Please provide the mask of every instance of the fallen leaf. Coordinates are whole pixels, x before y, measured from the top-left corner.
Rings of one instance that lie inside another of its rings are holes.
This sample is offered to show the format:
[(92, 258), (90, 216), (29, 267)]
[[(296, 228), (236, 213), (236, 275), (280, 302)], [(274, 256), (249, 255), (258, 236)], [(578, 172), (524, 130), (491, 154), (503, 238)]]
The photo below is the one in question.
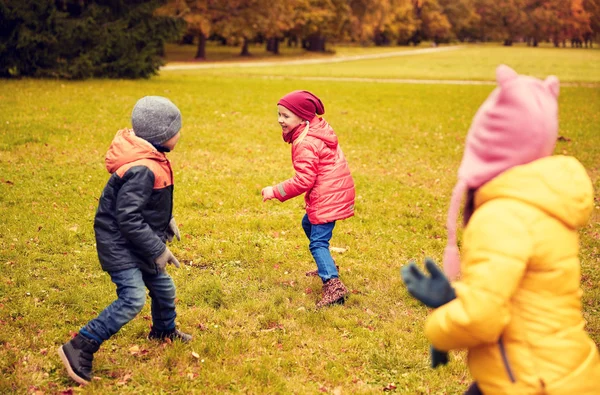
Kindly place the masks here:
[(140, 349), (138, 345), (135, 345), (129, 348), (129, 352), (134, 355), (138, 353), (139, 353)]
[(117, 385), (126, 385), (129, 380), (130, 382), (131, 377), (131, 373), (130, 375), (129, 373), (124, 376), (123, 377), (122, 379), (117, 382)]
[(198, 359), (200, 358), (199, 354), (193, 351), (192, 351), (191, 355), (195, 358)]
[(343, 253), (349, 250), (347, 249), (349, 248), (333, 247), (334, 246), (330, 247), (330, 251), (332, 251), (338, 253)]

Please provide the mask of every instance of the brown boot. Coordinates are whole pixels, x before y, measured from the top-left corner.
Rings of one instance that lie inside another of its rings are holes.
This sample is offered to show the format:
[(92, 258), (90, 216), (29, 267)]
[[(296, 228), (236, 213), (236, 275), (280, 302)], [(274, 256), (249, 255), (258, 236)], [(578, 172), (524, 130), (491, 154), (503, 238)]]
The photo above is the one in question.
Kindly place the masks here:
[(344, 304), (346, 296), (349, 292), (342, 282), (337, 278), (333, 278), (325, 283), (323, 286), (323, 295), (321, 300), (316, 303), (317, 308), (321, 308), (327, 306), (335, 304)]
[[(319, 269), (305, 272), (305, 275), (308, 277), (314, 277), (318, 276), (318, 270)], [(339, 267), (340, 266), (336, 265), (336, 268), (338, 271), (339, 274)]]

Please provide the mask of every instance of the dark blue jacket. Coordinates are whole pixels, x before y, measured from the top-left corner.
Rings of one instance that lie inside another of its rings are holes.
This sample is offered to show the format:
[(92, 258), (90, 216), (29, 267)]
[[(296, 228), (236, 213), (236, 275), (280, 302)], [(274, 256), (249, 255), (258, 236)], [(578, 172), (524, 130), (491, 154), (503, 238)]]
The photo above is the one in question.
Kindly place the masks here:
[(165, 251), (168, 225), (172, 215), (173, 199), (173, 175), (170, 163), (166, 156), (145, 140), (135, 136), (133, 130), (125, 129), (117, 133), (106, 155), (105, 161), (107, 170), (112, 174), (101, 195), (94, 223), (98, 256), (103, 270), (110, 272), (138, 267), (146, 272), (154, 274), (158, 272), (155, 259)]

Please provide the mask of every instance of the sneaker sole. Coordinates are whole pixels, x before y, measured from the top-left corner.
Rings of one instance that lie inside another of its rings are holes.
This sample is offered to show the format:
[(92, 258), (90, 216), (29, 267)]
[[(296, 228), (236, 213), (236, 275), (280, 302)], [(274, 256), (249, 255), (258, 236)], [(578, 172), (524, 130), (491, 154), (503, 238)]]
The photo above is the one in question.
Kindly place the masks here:
[(66, 355), (63, 350), (63, 346), (62, 346), (58, 349), (58, 353), (60, 357), (63, 364), (67, 370), (69, 376), (75, 381), (80, 384), (84, 385), (89, 384), (89, 381), (88, 381), (81, 377), (76, 374), (71, 367), (71, 366)]

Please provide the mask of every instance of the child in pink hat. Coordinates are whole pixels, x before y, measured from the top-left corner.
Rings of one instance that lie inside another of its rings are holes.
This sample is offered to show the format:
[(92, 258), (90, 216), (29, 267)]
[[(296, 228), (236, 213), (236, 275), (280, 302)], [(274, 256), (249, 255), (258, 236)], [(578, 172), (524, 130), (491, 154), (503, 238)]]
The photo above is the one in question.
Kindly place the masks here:
[(282, 139), (291, 145), (292, 159), (295, 173), (293, 177), (274, 186), (265, 187), (262, 191), (263, 201), (275, 199), (283, 202), (304, 193), (306, 213), (302, 220), (302, 227), (310, 242), (309, 248), (317, 266), (317, 271), (308, 272), (307, 275), (318, 275), (323, 283), (323, 292), (322, 299), (316, 303), (318, 308), (334, 304), (343, 303), (348, 293), (347, 289), (340, 279), (338, 269), (331, 256), (329, 247), (336, 221), (354, 216), (355, 186), (346, 159), (338, 143), (338, 139), (332, 128), (320, 115), (324, 114), (324, 105), (317, 96), (307, 91), (293, 91), (278, 101), (278, 121), (282, 129)]
[[(446, 352), (456, 349), (468, 349), (468, 365), (475, 382), (466, 392), (470, 394), (597, 394), (600, 371), (600, 359), (596, 345), (584, 330), (581, 301), (578, 229), (587, 223), (593, 207), (593, 187), (585, 169), (574, 157), (551, 156), (557, 139), (559, 82), (555, 76), (543, 81), (518, 74), (507, 66), (499, 66), (496, 72), (498, 85), (476, 113), (468, 134), (464, 155), (458, 173), (459, 179), (453, 191), (448, 216), (448, 243), (444, 256), (444, 275), (432, 260), (425, 261), (430, 276), (423, 274), (413, 262), (402, 268), (402, 277), (411, 295), (435, 310), (426, 321), (425, 334), (432, 344), (432, 363), (433, 367), (447, 362)], [(462, 260), (458, 254), (456, 235), (460, 202), (465, 194)]]

